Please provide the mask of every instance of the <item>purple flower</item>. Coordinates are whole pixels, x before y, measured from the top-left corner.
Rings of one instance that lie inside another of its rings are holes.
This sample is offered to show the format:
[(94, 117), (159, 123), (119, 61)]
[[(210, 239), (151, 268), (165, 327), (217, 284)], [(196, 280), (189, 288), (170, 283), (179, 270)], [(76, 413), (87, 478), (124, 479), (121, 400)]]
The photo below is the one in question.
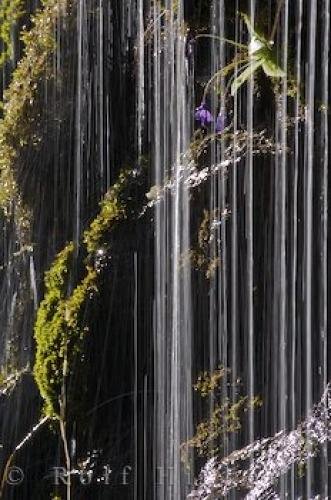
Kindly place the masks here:
[(223, 132), (227, 125), (227, 117), (225, 112), (224, 111), (220, 111), (218, 115), (216, 120), (216, 124), (215, 129), (217, 133), (219, 133)]
[(214, 121), (214, 119), (208, 107), (204, 101), (203, 101), (199, 107), (195, 109), (195, 120), (199, 123), (201, 127), (205, 128), (209, 125)]

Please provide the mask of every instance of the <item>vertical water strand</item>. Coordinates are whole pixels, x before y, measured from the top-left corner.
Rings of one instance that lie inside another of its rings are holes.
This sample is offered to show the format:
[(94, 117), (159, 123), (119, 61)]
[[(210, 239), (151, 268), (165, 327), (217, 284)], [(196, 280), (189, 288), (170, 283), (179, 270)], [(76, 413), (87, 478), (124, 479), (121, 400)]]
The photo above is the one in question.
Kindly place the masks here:
[[(56, 88), (58, 88), (58, 79), (61, 74), (61, 63), (62, 65), (61, 56), (61, 36), (62, 30), (61, 21), (59, 17), (56, 21), (54, 28), (54, 37), (56, 41), (56, 49), (53, 56), (53, 69), (54, 79), (56, 83)], [(53, 157), (54, 167), (54, 198), (53, 205), (54, 215), (59, 213), (58, 201), (59, 197), (58, 195), (59, 175), (59, 153), (58, 155), (59, 147), (59, 135), (57, 132), (54, 136), (54, 149), (56, 153)], [(53, 100), (52, 104), (54, 116), (56, 116), (57, 111), (56, 106), (56, 96)], [(52, 244), (55, 249), (56, 247), (55, 235), (56, 231), (54, 231), (53, 236), (53, 240)], [(62, 98), (62, 93), (60, 89), (57, 93), (61, 101)]]
[(137, 0), (138, 33), (137, 37), (138, 77), (137, 85), (138, 89), (137, 94), (137, 141), (138, 158), (141, 156), (142, 150), (143, 128), (144, 120), (145, 97), (144, 99), (145, 85), (145, 68), (144, 64), (145, 58), (145, 46), (144, 23), (144, 0)]
[(165, 252), (165, 266), (161, 272), (165, 272), (167, 296), (165, 312), (166, 352), (166, 362), (165, 373), (168, 381), (165, 404), (167, 417), (164, 447), (165, 461), (165, 470), (164, 491), (165, 499), (174, 495), (176, 470), (174, 444), (177, 436), (174, 427), (175, 413), (174, 406), (178, 408), (178, 400), (173, 400), (177, 385), (176, 360), (178, 356), (178, 347), (176, 343), (177, 327), (177, 310), (178, 304), (173, 304), (177, 293), (175, 272), (174, 268), (178, 252), (176, 239), (178, 230), (176, 226), (176, 209), (179, 199), (176, 156), (176, 151), (174, 146), (177, 142), (177, 129), (178, 125), (176, 111), (175, 78), (174, 15), (172, 0), (167, 0), (165, 4), (167, 14), (164, 20), (164, 44), (163, 65), (162, 69), (164, 73), (162, 110), (164, 146), (163, 153), (163, 183), (166, 176), (171, 176), (174, 180), (174, 188), (165, 201), (165, 229), (167, 237), (167, 246)]
[[(252, 73), (248, 84), (247, 107), (247, 120), (248, 142), (247, 146), (248, 152), (246, 163), (245, 182), (245, 232), (247, 249), (246, 262), (246, 291), (247, 295), (246, 304), (246, 320), (247, 354), (248, 394), (249, 398), (253, 398), (254, 394), (254, 337), (253, 282), (253, 272), (254, 268), (253, 253), (253, 202), (254, 198), (253, 185), (253, 158), (254, 106), (254, 76)], [(249, 441), (252, 442), (254, 438), (254, 413), (252, 408), (249, 412)], [(250, 15), (252, 26), (254, 26), (255, 8), (255, 0), (250, 0)]]
[[(217, 274), (213, 272), (209, 278), (209, 354), (209, 370), (213, 372), (220, 361), (218, 347), (218, 333), (219, 329), (220, 313), (217, 302)], [(209, 234), (212, 235), (212, 227), (214, 215), (217, 205), (217, 180), (216, 176), (211, 176), (209, 188)], [(209, 78), (216, 73), (219, 68), (220, 61), (219, 60), (218, 41), (212, 39), (210, 45), (210, 71)], [(214, 36), (219, 36), (219, 29), (217, 12), (218, 2), (212, 2), (210, 14), (211, 18), (211, 31)], [(210, 262), (217, 257), (217, 246), (215, 238), (209, 240), (209, 256)], [(215, 166), (217, 159), (217, 144), (211, 144), (210, 160), (210, 164)], [(215, 96), (215, 92), (211, 91), (211, 106), (213, 114), (215, 117), (217, 104), (217, 96)], [(215, 400), (212, 393), (209, 398), (209, 414), (212, 415), (215, 408)], [(215, 443), (210, 443), (211, 450)], [(220, 83), (217, 80), (217, 85)]]
[(190, 421), (192, 415), (191, 398), (190, 394), (192, 385), (191, 374), (191, 364), (190, 293), (188, 275), (184, 273), (180, 263), (181, 257), (189, 252), (189, 197), (184, 181), (187, 168), (186, 161), (184, 154), (188, 147), (188, 139), (189, 135), (186, 103), (187, 77), (185, 58), (185, 38), (182, 32), (184, 19), (183, 2), (178, 2), (176, 11), (172, 2), (170, 7), (173, 22), (174, 74), (174, 86), (172, 90), (173, 113), (174, 121), (172, 125), (172, 143), (174, 163), (175, 190), (172, 208), (172, 320), (172, 392), (170, 402), (172, 418), (171, 420), (170, 445), (172, 449), (170, 468), (173, 472), (173, 498), (183, 498), (186, 492), (185, 483), (181, 468), (180, 451), (181, 442), (189, 437), (187, 431), (192, 432)]
[[(187, 70), (186, 57), (186, 37), (184, 33), (184, 3), (181, 3), (179, 13), (177, 59), (178, 73), (177, 77), (178, 85), (179, 109), (181, 125), (181, 139), (178, 145), (179, 149), (178, 156), (181, 160), (184, 175), (182, 175), (181, 194), (182, 230), (179, 263), (181, 269), (181, 310), (180, 331), (182, 352), (179, 371), (181, 373), (180, 398), (183, 404), (180, 414), (184, 416), (183, 421), (179, 420), (180, 424), (180, 444), (187, 441), (193, 434), (192, 365), (192, 331), (193, 313), (191, 299), (191, 268), (188, 263), (183, 266), (181, 256), (188, 255), (190, 248), (190, 194), (186, 181), (189, 166), (186, 153), (189, 147), (192, 132), (191, 121), (191, 110), (188, 106), (190, 100), (190, 76)], [(184, 499), (188, 491), (188, 485), (192, 483), (192, 475), (181, 464), (180, 447), (177, 451), (179, 460), (181, 475), (181, 495)]]
[(272, 307), (271, 355), (273, 361), (270, 368), (271, 372), (271, 393), (276, 395), (271, 402), (270, 410), (271, 412), (271, 432), (276, 433), (278, 429), (279, 420), (279, 407), (280, 401), (279, 397), (280, 375), (279, 371), (280, 355), (280, 303), (281, 299), (280, 294), (280, 272), (281, 244), (280, 240), (281, 228), (281, 192), (280, 165), (281, 161), (279, 147), (281, 139), (281, 129), (280, 125), (281, 119), (281, 97), (276, 94), (275, 99), (276, 112), (275, 119), (275, 142), (278, 147), (275, 156), (274, 167), (273, 190), (273, 198), (274, 202), (273, 213), (273, 262), (272, 303)]
[(99, 81), (99, 136), (100, 180), (101, 196), (107, 188), (104, 161), (104, 4), (103, 6), (104, 0), (99, 0), (99, 25), (98, 36), (99, 40), (98, 55), (99, 75), (98, 73)]
[(84, 0), (79, 0), (77, 10), (77, 42), (78, 46), (77, 63), (77, 87), (76, 110), (76, 138), (75, 142), (76, 144), (75, 167), (75, 196), (76, 200), (75, 207), (75, 216), (74, 237), (76, 244), (76, 248), (78, 248), (78, 242), (80, 237), (81, 227), (81, 199), (82, 179), (82, 175), (81, 171), (83, 159), (82, 132), (82, 107), (83, 85), (84, 84), (83, 77), (83, 40), (84, 32), (83, 34), (84, 26)]
[[(297, 354), (298, 332), (297, 325), (298, 321), (297, 316), (298, 312), (297, 303), (298, 258), (298, 181), (299, 165), (300, 143), (299, 139), (300, 135), (300, 120), (299, 122), (301, 97), (300, 91), (301, 85), (301, 67), (302, 45), (302, 28), (303, 0), (297, 0), (296, 17), (296, 53), (295, 70), (297, 89), (295, 104), (294, 151), (292, 180), (291, 227), (291, 256), (290, 260), (291, 274), (290, 316), (291, 320), (290, 328), (291, 334), (291, 364), (290, 393), (291, 409), (290, 416), (291, 429), (295, 429), (297, 418), (297, 410), (296, 405), (298, 389), (297, 384), (297, 374), (300, 368), (297, 364)], [(294, 465), (291, 470), (291, 498), (294, 498), (296, 483), (296, 471)]]
[[(178, 351), (179, 347), (177, 340), (178, 331), (177, 320), (178, 304), (177, 300), (178, 292), (176, 271), (179, 254), (178, 243), (178, 218), (179, 188), (178, 169), (176, 151), (178, 128), (178, 122), (175, 89), (175, 38), (174, 13), (172, 1), (166, 0), (167, 15), (164, 22), (164, 32), (165, 46), (163, 67), (167, 77), (164, 83), (168, 85), (164, 90), (164, 96), (162, 113), (164, 124), (165, 144), (164, 155), (165, 177), (167, 170), (174, 179), (174, 188), (166, 206), (167, 235), (169, 240), (169, 245), (166, 250), (167, 267), (166, 282), (168, 293), (166, 308), (167, 356), (166, 376), (169, 382), (166, 398), (166, 411), (168, 416), (166, 440), (164, 444), (166, 459), (165, 484), (165, 498), (175, 497), (175, 492), (178, 487), (178, 469), (176, 461), (175, 444), (178, 438), (178, 434), (175, 423), (179, 409), (177, 392), (178, 382), (177, 364), (179, 355)], [(169, 105), (170, 113), (166, 111)]]
[(36, 268), (33, 255), (31, 252), (29, 259), (30, 271), (30, 286), (33, 298), (34, 310), (37, 311), (38, 305), (39, 304), (38, 299), (37, 281), (36, 274)]
[[(279, 413), (280, 419), (279, 423), (282, 430), (287, 430), (288, 424), (288, 389), (287, 385), (288, 375), (288, 361), (287, 354), (288, 350), (287, 337), (288, 332), (287, 325), (287, 296), (286, 260), (287, 205), (286, 201), (287, 183), (287, 93), (288, 89), (287, 76), (288, 54), (288, 11), (289, 7), (288, 0), (284, 0), (283, 9), (282, 36), (282, 49), (281, 62), (285, 72), (285, 76), (282, 80), (281, 109), (281, 118), (279, 122), (281, 127), (281, 147), (280, 170), (280, 281), (279, 298), (280, 302), (279, 315), (279, 331), (280, 337), (279, 341), (280, 353), (280, 384), (279, 391), (280, 411)], [(281, 485), (281, 497), (284, 498), (288, 495), (286, 478), (282, 478)]]
[[(312, 251), (313, 237), (312, 233), (313, 199), (313, 173), (314, 151), (314, 123), (315, 69), (316, 30), (317, 14), (317, 4), (316, 0), (311, 0), (308, 10), (309, 27), (308, 32), (308, 62), (306, 74), (306, 100), (307, 104), (306, 113), (306, 122), (305, 167), (304, 206), (305, 219), (304, 226), (304, 297), (305, 309), (304, 313), (305, 355), (306, 372), (305, 375), (305, 411), (307, 416), (312, 406), (313, 400), (313, 386), (312, 382), (313, 378), (312, 351)], [(306, 485), (306, 492), (307, 498), (310, 498), (312, 493), (312, 464), (310, 459), (307, 464)]]
[(173, 474), (173, 480), (169, 485), (169, 492), (171, 486), (173, 487), (172, 494), (174, 498), (181, 498), (180, 465), (179, 455), (180, 443), (180, 421), (185, 415), (180, 415), (181, 405), (180, 383), (181, 379), (181, 368), (180, 364), (182, 355), (181, 346), (180, 301), (180, 274), (179, 263), (180, 255), (181, 221), (181, 163), (180, 153), (181, 135), (181, 121), (179, 97), (177, 93), (180, 89), (180, 72), (178, 52), (178, 41), (177, 37), (179, 34), (175, 27), (177, 22), (172, 17), (177, 15), (173, 12), (173, 6), (170, 4), (172, 23), (172, 33), (174, 46), (173, 61), (176, 66), (176, 73), (174, 76), (174, 85), (171, 91), (171, 100), (173, 107), (172, 139), (171, 144), (173, 150), (172, 157), (174, 160), (174, 190), (171, 215), (172, 251), (172, 272), (171, 281), (172, 289), (171, 332), (171, 392), (169, 404), (171, 409), (170, 434), (170, 440), (169, 445), (171, 450), (169, 468)]
[[(106, 173), (105, 171), (106, 180), (105, 180), (107, 188), (110, 186), (111, 180), (112, 147), (111, 126), (112, 128), (111, 120), (112, 112), (111, 105), (111, 101), (109, 93), (107, 91), (106, 102), (106, 118), (105, 116), (106, 124)], [(113, 10), (111, 5), (107, 5), (107, 18), (105, 21), (105, 26), (107, 26), (107, 46), (108, 44), (107, 53), (107, 58), (111, 60), (108, 61), (108, 71), (112, 71), (113, 61), (114, 32), (113, 19)]]
[[(136, 26), (136, 41), (137, 71), (137, 88), (136, 105), (137, 113), (136, 117), (137, 129), (137, 164), (139, 165), (142, 152), (142, 133), (144, 117), (144, 91), (145, 69), (145, 42), (144, 19), (144, 4), (143, 0), (136, 0), (135, 5), (135, 9), (130, 5), (132, 20), (131, 18), (132, 27)], [(139, 482), (138, 471), (140, 467), (138, 462), (139, 458), (139, 434), (140, 429), (139, 425), (138, 412), (139, 396), (138, 392), (139, 388), (138, 379), (138, 323), (137, 310), (138, 298), (137, 291), (138, 287), (137, 268), (137, 254), (135, 254), (135, 284), (136, 288), (135, 299), (135, 326), (134, 330), (135, 370), (134, 393), (134, 438), (135, 442), (134, 449), (134, 458), (135, 462), (134, 467), (134, 500), (138, 499), (139, 490), (138, 483)], [(146, 414), (145, 411), (145, 402), (144, 405), (144, 433), (146, 428), (145, 423)], [(147, 448), (144, 441), (144, 458), (147, 452)], [(144, 475), (148, 471), (144, 462)], [(144, 477), (144, 488), (148, 487)]]
[[(210, 276), (209, 285), (209, 368), (210, 372), (214, 370), (218, 360), (217, 347), (217, 324), (218, 320), (216, 308), (216, 284), (214, 276)], [(212, 224), (211, 218), (216, 204), (216, 181), (214, 176), (211, 176), (209, 190), (209, 229), (211, 232)], [(212, 39), (210, 54), (211, 52), (210, 70), (208, 70), (208, 78), (215, 74), (218, 68), (217, 46), (215, 47), (216, 42)], [(211, 30), (213, 35), (218, 35), (217, 28), (217, 23), (215, 23), (217, 6), (212, 1), (210, 14), (211, 16)], [(215, 240), (209, 242), (209, 259), (215, 258), (216, 252)], [(212, 143), (211, 148), (210, 161), (211, 165), (216, 164), (216, 147)], [(213, 115), (215, 115), (215, 111), (216, 105), (214, 92), (211, 91), (211, 95), (210, 98)], [(214, 400), (211, 394), (209, 401), (209, 411), (211, 415), (214, 408)]]
[[(233, 141), (233, 161), (231, 173), (231, 193), (230, 197), (231, 209), (231, 295), (231, 369), (232, 393), (231, 398), (233, 404), (236, 400), (235, 387), (238, 377), (238, 287), (238, 200), (237, 187), (238, 183), (237, 168), (237, 145), (236, 136), (238, 128), (238, 115), (239, 111), (238, 104), (238, 96), (236, 92), (234, 97), (233, 120), (233, 130), (234, 134)], [(235, 41), (241, 43), (240, 32), (240, 18), (236, 15), (235, 26)], [(236, 449), (238, 441), (234, 432), (232, 439), (232, 449)], [(238, 74), (238, 66), (236, 65), (234, 72), (235, 79)], [(235, 13), (239, 10), (238, 0), (236, 0)]]
[(134, 483), (133, 492), (134, 500), (138, 500), (138, 466), (139, 468), (138, 459), (138, 444), (139, 440), (138, 433), (138, 256), (136, 251), (134, 254), (134, 322), (134, 404), (134, 416), (133, 414), (134, 422)]
[[(155, 400), (154, 404), (155, 412), (154, 420), (155, 424), (154, 437), (154, 466), (155, 476), (154, 497), (165, 500), (164, 488), (160, 483), (162, 473), (165, 469), (165, 448), (164, 444), (166, 439), (166, 411), (165, 404), (166, 400), (167, 382), (165, 370), (166, 366), (166, 339), (165, 316), (165, 303), (166, 299), (165, 278), (166, 269), (165, 264), (165, 248), (166, 244), (165, 233), (165, 201), (155, 205), (155, 322), (155, 334), (154, 338), (155, 350), (154, 370), (155, 388)], [(154, 2), (150, 10), (152, 14), (150, 22), (154, 27), (152, 34), (153, 41), (151, 50), (152, 54), (153, 88), (153, 143), (153, 154), (152, 158), (154, 171), (155, 184), (158, 186), (162, 185), (164, 177), (161, 161), (161, 131), (160, 127), (161, 121), (161, 91), (160, 86), (161, 82), (160, 31), (160, 11), (158, 2)]]
[[(189, 262), (185, 262), (182, 266), (182, 294), (183, 305), (182, 309), (183, 315), (182, 321), (183, 329), (183, 347), (184, 359), (182, 362), (184, 369), (183, 392), (185, 396), (185, 417), (182, 430), (181, 443), (186, 442), (193, 436), (193, 402), (192, 387), (193, 383), (192, 374), (192, 365), (194, 357), (193, 346), (193, 330), (194, 314), (192, 306), (192, 297), (191, 266)], [(182, 151), (187, 151), (190, 146), (190, 142), (193, 129), (193, 117), (192, 111), (194, 107), (194, 61), (190, 61), (185, 56), (185, 49), (187, 42), (187, 38), (183, 33), (181, 26), (181, 37), (180, 56), (183, 66), (182, 72), (183, 78), (181, 85), (182, 98), (181, 96), (182, 108), (181, 113), (183, 117), (183, 141), (181, 147)], [(189, 175), (188, 155), (182, 155), (183, 159), (184, 174), (182, 182), (183, 210), (183, 229), (181, 255), (188, 255), (191, 246), (190, 215), (190, 192), (186, 180)], [(184, 480), (183, 489), (187, 495), (189, 486), (193, 484), (194, 468), (193, 454), (188, 456), (189, 464), (189, 471), (183, 467), (184, 473)], [(181, 16), (183, 19), (183, 12)]]
[[(328, 382), (328, 344), (327, 340), (328, 328), (328, 221), (328, 186), (329, 138), (328, 113), (329, 93), (329, 81), (330, 27), (330, 0), (324, 0), (323, 11), (323, 28), (321, 41), (322, 47), (322, 78), (321, 141), (322, 163), (321, 202), (321, 233), (320, 237), (321, 259), (321, 285), (320, 320), (320, 358), (321, 370), (320, 377), (319, 392), (322, 393)], [(329, 469), (328, 458), (328, 448), (326, 443), (322, 450), (322, 459), (321, 482), (323, 485), (322, 498), (328, 498), (328, 473)]]
[[(217, 194), (215, 210), (212, 219), (212, 236), (215, 240), (216, 248), (216, 253), (215, 257), (219, 260), (217, 285), (218, 283), (218, 313), (219, 317), (218, 326), (218, 346), (219, 360), (222, 366), (229, 367), (228, 350), (229, 346), (228, 331), (228, 281), (227, 258), (227, 223), (226, 218), (227, 194), (227, 175), (223, 167), (216, 177), (217, 183), (216, 195)], [(219, 0), (217, 4), (216, 18), (217, 22), (217, 29), (219, 40), (217, 50), (218, 67), (221, 68), (225, 67), (225, 7), (224, 0)], [(223, 76), (219, 81), (220, 95), (220, 100), (216, 113), (221, 112), (226, 113), (226, 108), (225, 81)], [(221, 143), (217, 142), (216, 163), (219, 164), (224, 160), (224, 140), (221, 138)], [(228, 390), (226, 378), (225, 377), (222, 390), (225, 398), (228, 396)], [(224, 441), (224, 454), (227, 455), (229, 451), (228, 435)]]

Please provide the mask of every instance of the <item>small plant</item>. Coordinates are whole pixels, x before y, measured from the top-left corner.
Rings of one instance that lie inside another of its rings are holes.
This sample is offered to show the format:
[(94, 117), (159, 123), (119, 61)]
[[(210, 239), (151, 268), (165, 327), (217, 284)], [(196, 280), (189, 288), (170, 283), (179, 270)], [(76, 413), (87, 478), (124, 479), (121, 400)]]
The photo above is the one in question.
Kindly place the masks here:
[(248, 55), (247, 61), (247, 65), (241, 66), (239, 70), (243, 70), (233, 81), (231, 88), (231, 94), (234, 95), (238, 90), (251, 76), (255, 72), (261, 67), (267, 77), (276, 78), (282, 78), (286, 75), (284, 70), (277, 64), (277, 56), (274, 49), (274, 42), (272, 38), (269, 41), (265, 35), (254, 28), (249, 17), (245, 14), (241, 14), (244, 20), (251, 38), (250, 42), (245, 51)]
[[(232, 73), (234, 74), (230, 79), (226, 89), (231, 88), (231, 95), (234, 96), (242, 85), (261, 67), (266, 76), (277, 79), (285, 77), (287, 73), (277, 64), (277, 56), (275, 51), (273, 38), (268, 39), (268, 37), (253, 26), (251, 20), (248, 15), (242, 13), (241, 15), (245, 23), (250, 36), (250, 41), (248, 45), (240, 44), (232, 40), (223, 40), (239, 49), (234, 58), (230, 63), (215, 73), (205, 86), (202, 103), (206, 101), (207, 95), (215, 81)], [(275, 22), (278, 22), (278, 15)]]
[[(204, 209), (202, 219), (198, 231), (197, 238), (197, 242), (189, 251), (189, 259), (193, 267), (197, 270), (202, 271), (207, 279), (211, 279), (220, 265), (220, 256), (212, 252), (212, 244), (217, 236), (217, 232), (220, 225), (224, 224), (229, 214), (229, 210), (226, 208), (222, 213), (219, 209), (211, 210), (211, 211)], [(185, 254), (183, 260), (185, 263)]]
[[(262, 404), (262, 400), (256, 396), (252, 398), (241, 394), (240, 380), (237, 380), (233, 385), (230, 381), (231, 370), (221, 367), (211, 372), (205, 371), (199, 376), (194, 388), (203, 399), (213, 400), (213, 409), (208, 411), (209, 416), (197, 425), (195, 435), (181, 446), (182, 456), (182, 460), (187, 463), (188, 454), (190, 449), (194, 449), (198, 457), (203, 457), (210, 458), (216, 455), (222, 454), (224, 442), (228, 435), (233, 433), (237, 433), (241, 430), (243, 417), (249, 410), (261, 408)], [(224, 395), (230, 387), (232, 391), (233, 395)]]

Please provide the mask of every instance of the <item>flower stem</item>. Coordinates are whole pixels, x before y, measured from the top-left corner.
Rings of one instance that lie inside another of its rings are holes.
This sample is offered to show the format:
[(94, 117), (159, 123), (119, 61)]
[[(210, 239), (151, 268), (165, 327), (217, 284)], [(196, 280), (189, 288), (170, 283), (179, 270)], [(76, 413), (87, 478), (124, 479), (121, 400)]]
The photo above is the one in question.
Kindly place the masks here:
[(206, 98), (212, 84), (217, 78), (227, 75), (229, 71), (230, 71), (238, 65), (241, 64), (250, 62), (248, 57), (245, 58), (238, 61), (233, 61), (226, 66), (217, 71), (210, 79), (207, 83), (204, 90), (203, 98), (204, 102)]
[(204, 38), (208, 38), (217, 40), (222, 42), (227, 43), (236, 47), (247, 50), (247, 46), (243, 44), (238, 43), (232, 40), (217, 36), (218, 35), (208, 34), (199, 34), (195, 36), (195, 39)]

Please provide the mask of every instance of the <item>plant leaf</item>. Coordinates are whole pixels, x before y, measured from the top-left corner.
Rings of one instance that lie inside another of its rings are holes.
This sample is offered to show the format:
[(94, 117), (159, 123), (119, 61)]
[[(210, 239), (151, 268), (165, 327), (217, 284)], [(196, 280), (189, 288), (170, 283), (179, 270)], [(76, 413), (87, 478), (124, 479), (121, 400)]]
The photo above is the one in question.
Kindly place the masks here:
[(265, 36), (263, 32), (256, 28), (256, 26), (253, 27), (253, 25), (250, 18), (247, 14), (243, 13), (241, 13), (241, 17), (242, 17), (247, 27), (247, 29), (252, 39), (256, 39), (263, 43), (264, 45), (269, 46), (268, 41)]
[(238, 90), (251, 76), (263, 63), (263, 60), (259, 59), (255, 60), (252, 60), (252, 61), (248, 67), (234, 80), (231, 86), (231, 95), (234, 96)]
[(284, 70), (277, 64), (273, 58), (274, 57), (271, 57), (263, 59), (262, 66), (264, 72), (267, 76), (277, 78), (281, 78), (285, 77), (286, 74)]

